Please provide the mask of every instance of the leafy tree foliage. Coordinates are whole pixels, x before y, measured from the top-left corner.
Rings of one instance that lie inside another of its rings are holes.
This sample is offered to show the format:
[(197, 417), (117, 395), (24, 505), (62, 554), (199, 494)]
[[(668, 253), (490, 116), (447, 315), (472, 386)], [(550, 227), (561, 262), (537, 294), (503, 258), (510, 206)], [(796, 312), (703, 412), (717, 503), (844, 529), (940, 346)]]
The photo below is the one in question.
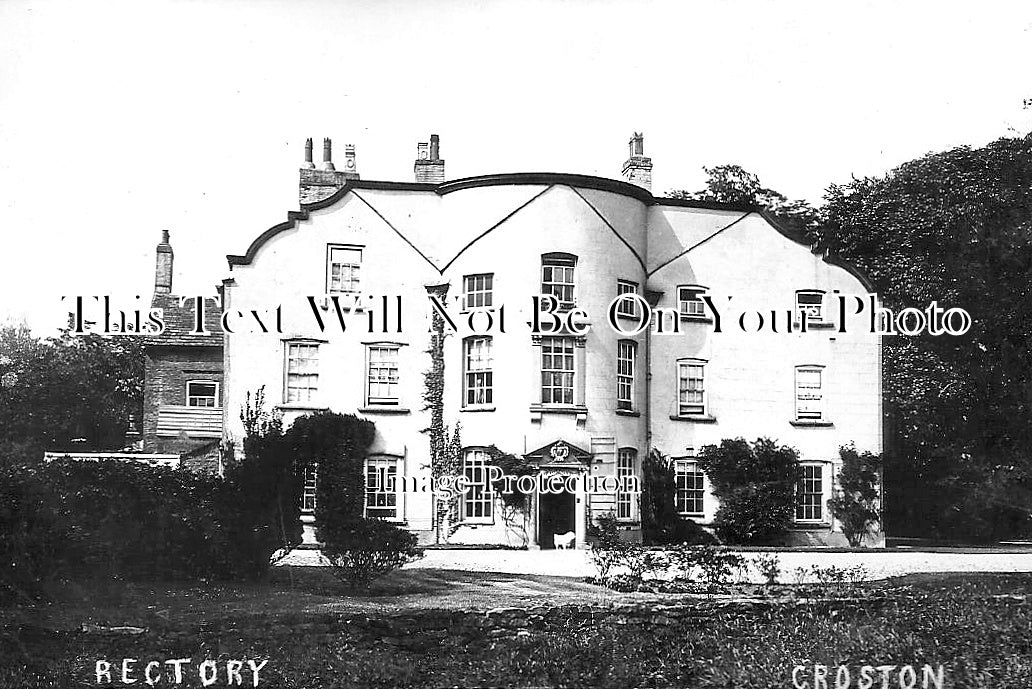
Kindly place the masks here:
[(798, 452), (792, 448), (778, 445), (770, 439), (760, 438), (751, 444), (742, 438), (722, 440), (720, 446), (708, 445), (700, 450), (697, 463), (709, 477), (714, 493), (721, 503), (713, 522), (718, 536), (724, 542), (732, 544), (772, 544), (783, 539), (792, 520), (795, 507), (795, 488), (801, 472)]
[(39, 455), (45, 450), (111, 450), (123, 447), (130, 416), (141, 414), (144, 356), (138, 337), (104, 337), (95, 334), (75, 335), (66, 329), (57, 337), (39, 340), (24, 326), (0, 325), (0, 457), (20, 461), (26, 457)]
[(810, 237), (816, 232), (819, 218), (817, 210), (805, 200), (790, 200), (780, 192), (764, 187), (757, 176), (734, 164), (723, 164), (712, 167), (702, 168), (707, 175), (706, 189), (695, 192), (680, 190), (671, 191), (668, 195), (674, 198), (724, 203), (757, 207), (766, 210), (785, 228)]
[(885, 459), (886, 529), (891, 534), (984, 540), (1028, 535), (1032, 497), (1032, 424), (1028, 423), (1032, 409), (1032, 259), (1032, 136), (1000, 140), (980, 149), (962, 147), (906, 163), (881, 178), (865, 178), (829, 188), (822, 212), (821, 243), (864, 270), (889, 308), (924, 307), (931, 303), (965, 308), (973, 317), (972, 329), (964, 336), (886, 337), (884, 369), (890, 436)]

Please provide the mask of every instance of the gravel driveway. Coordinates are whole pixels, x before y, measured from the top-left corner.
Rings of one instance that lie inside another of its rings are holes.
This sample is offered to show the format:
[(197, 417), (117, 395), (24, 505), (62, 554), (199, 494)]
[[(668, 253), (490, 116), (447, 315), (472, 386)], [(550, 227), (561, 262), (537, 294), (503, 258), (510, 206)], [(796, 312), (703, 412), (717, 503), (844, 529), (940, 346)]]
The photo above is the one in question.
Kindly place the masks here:
[[(812, 566), (846, 568), (863, 565), (870, 579), (878, 579), (915, 573), (946, 572), (1032, 572), (1032, 550), (1022, 551), (965, 550), (928, 552), (900, 549), (859, 552), (787, 551), (776, 552), (783, 573), (780, 579), (785, 582), (794, 581), (793, 572), (799, 566), (808, 570)], [(586, 550), (552, 550), (528, 551), (455, 549), (451, 550), (428, 550), (423, 558), (406, 566), (406, 569), (436, 569), (500, 573), (579, 577), (592, 576), (596, 573)], [(299, 550), (291, 554), (282, 564), (317, 566), (321, 564), (319, 552), (312, 550)], [(754, 560), (760, 553), (748, 552), (746, 558)], [(752, 580), (760, 581), (752, 571)]]

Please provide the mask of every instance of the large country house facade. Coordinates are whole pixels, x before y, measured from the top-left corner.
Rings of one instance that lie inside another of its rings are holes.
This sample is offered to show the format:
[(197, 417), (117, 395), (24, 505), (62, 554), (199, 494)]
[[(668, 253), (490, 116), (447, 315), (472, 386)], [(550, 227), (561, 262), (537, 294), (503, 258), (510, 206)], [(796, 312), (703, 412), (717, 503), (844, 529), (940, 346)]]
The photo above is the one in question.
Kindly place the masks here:
[[(301, 208), (254, 240), (243, 255), (229, 255), (229, 274), (222, 287), (223, 324), (207, 315), (209, 335), (185, 335), (196, 321), (195, 304), (171, 296), (171, 245), (159, 244), (155, 304), (168, 306), (170, 331), (149, 341), (145, 450), (209, 457), (213, 441), (241, 443), (240, 409), (260, 388), (288, 425), (296, 416), (326, 409), (373, 420), (377, 433), (367, 460), (366, 513), (397, 522), (429, 543), (440, 537), (433, 493), (408, 490), (400, 478), (429, 479), (431, 459), (424, 394), (431, 363), (432, 295), (440, 299), (458, 328), (443, 339), (443, 417), (460, 430), (462, 473), (473, 485), (460, 500), (448, 532), (449, 543), (551, 547), (556, 534), (573, 532), (580, 547), (594, 518), (612, 512), (630, 539), (641, 535), (637, 486), (644, 456), (655, 448), (675, 463), (677, 511), (703, 525), (711, 523), (718, 505), (693, 458), (700, 447), (727, 439), (768, 437), (798, 449), (803, 466), (796, 515), (796, 542), (845, 543), (826, 506), (835, 488), (840, 445), (882, 451), (881, 342), (857, 321), (844, 331), (837, 325), (838, 296), (869, 293), (864, 277), (786, 233), (756, 208), (655, 197), (651, 192), (651, 162), (635, 134), (622, 180), (554, 173), (501, 174), (446, 181), (437, 138), (418, 147), (414, 182), (367, 181), (358, 176), (353, 147), (348, 147), (343, 171), (334, 169), (327, 140), (321, 167), (314, 166), (309, 140), (300, 185)], [(578, 477), (571, 492), (532, 490), (525, 510), (514, 517), (485, 481), (491, 446), (527, 459), (549, 475)], [(533, 332), (532, 296), (549, 295), (564, 324), (555, 332)], [(651, 325), (635, 333), (642, 315), (652, 312)], [(631, 292), (640, 299), (613, 300)]]

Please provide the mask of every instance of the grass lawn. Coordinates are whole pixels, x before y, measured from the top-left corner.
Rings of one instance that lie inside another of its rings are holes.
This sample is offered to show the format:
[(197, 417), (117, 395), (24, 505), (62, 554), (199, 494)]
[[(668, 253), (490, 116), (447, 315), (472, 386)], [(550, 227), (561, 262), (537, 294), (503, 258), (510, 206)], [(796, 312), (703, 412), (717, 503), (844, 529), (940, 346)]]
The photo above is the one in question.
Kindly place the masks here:
[[(791, 687), (793, 666), (805, 665), (800, 677), (813, 686), (814, 664), (830, 665), (828, 689), (835, 688), (835, 667), (846, 664), (857, 687), (861, 665), (913, 665), (920, 686), (924, 664), (944, 665), (945, 687), (1031, 687), (1032, 679), (1032, 574), (917, 576), (866, 585), (861, 600), (809, 601), (787, 597), (772, 603), (738, 602), (717, 598), (614, 593), (572, 579), (405, 569), (386, 578), (365, 595), (351, 596), (323, 569), (299, 568), (291, 572), (279, 568), (271, 581), (255, 584), (197, 586), (136, 584), (64, 585), (51, 590), (52, 604), (0, 608), (0, 687), (96, 687), (95, 662), (102, 659), (111, 662), (113, 686), (121, 686), (121, 659), (134, 657), (135, 687), (147, 687), (142, 670), (148, 661), (189, 658), (180, 686), (199, 687), (198, 664), (205, 658), (218, 660), (215, 687), (226, 687), (226, 660), (268, 659), (260, 674), (260, 687), (397, 687), (512, 686), (623, 687), (636, 686)], [(240, 673), (245, 686), (252, 686), (252, 674), (246, 663)], [(484, 611), (502, 606), (529, 608), (529, 612)], [(641, 606), (672, 611), (668, 614), (640, 614)], [(169, 665), (159, 686), (175, 686)], [(888, 686), (899, 686), (899, 675), (893, 672)], [(872, 686), (882, 687), (880, 673)]]

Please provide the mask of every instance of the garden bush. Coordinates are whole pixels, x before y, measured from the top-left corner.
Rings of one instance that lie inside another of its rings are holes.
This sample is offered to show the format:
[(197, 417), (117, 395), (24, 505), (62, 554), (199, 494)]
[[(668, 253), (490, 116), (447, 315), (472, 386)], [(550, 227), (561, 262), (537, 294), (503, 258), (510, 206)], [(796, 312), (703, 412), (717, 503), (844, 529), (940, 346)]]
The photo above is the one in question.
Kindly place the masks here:
[(322, 552), (332, 565), (336, 577), (352, 588), (368, 585), (373, 580), (398, 568), (419, 557), (421, 553), (416, 547), (416, 536), (404, 530), (378, 519), (358, 518), (343, 524), (335, 531), (336, 537), (332, 543), (324, 543)]
[(170, 468), (115, 461), (84, 462), (61, 459), (41, 465), (6, 467), (0, 480), (0, 579), (7, 594), (37, 595), (46, 580), (101, 577), (120, 579), (196, 579), (232, 576), (241, 560), (238, 542), (226, 537), (221, 525), (220, 500), (228, 498), (215, 477)]
[(720, 503), (714, 522), (717, 535), (723, 542), (731, 544), (774, 544), (783, 541), (793, 518), (795, 507), (795, 490), (800, 474), (797, 451), (787, 446), (778, 446), (771, 439), (761, 438), (751, 444), (741, 438), (732, 440), (724, 439), (719, 446), (709, 445), (702, 448), (697, 462), (709, 478), (714, 492)]
[(350, 415), (323, 412), (297, 419), (286, 434), (287, 442), (295, 456), (301, 458), (302, 464), (314, 463), (317, 467), (316, 509), (315, 513), (317, 537), (322, 544), (322, 552), (333, 567), (335, 575), (352, 588), (362, 586), (419, 556), (415, 535), (381, 520), (364, 517), (365, 491), (364, 459), (375, 435), (375, 427), (372, 422)]
[(588, 535), (591, 540), (589, 553), (593, 563), (598, 571), (600, 579), (604, 582), (608, 579), (612, 568), (622, 563), (623, 554), (626, 544), (620, 539), (617, 519), (613, 513), (605, 513), (597, 517), (594, 525), (589, 526)]
[(842, 526), (843, 533), (851, 547), (859, 547), (873, 526), (880, 522), (879, 501), (879, 477), (881, 464), (880, 457), (869, 452), (859, 453), (853, 445), (840, 447), (840, 457), (843, 463), (839, 478), (839, 487), (835, 495), (828, 503), (829, 509)]

